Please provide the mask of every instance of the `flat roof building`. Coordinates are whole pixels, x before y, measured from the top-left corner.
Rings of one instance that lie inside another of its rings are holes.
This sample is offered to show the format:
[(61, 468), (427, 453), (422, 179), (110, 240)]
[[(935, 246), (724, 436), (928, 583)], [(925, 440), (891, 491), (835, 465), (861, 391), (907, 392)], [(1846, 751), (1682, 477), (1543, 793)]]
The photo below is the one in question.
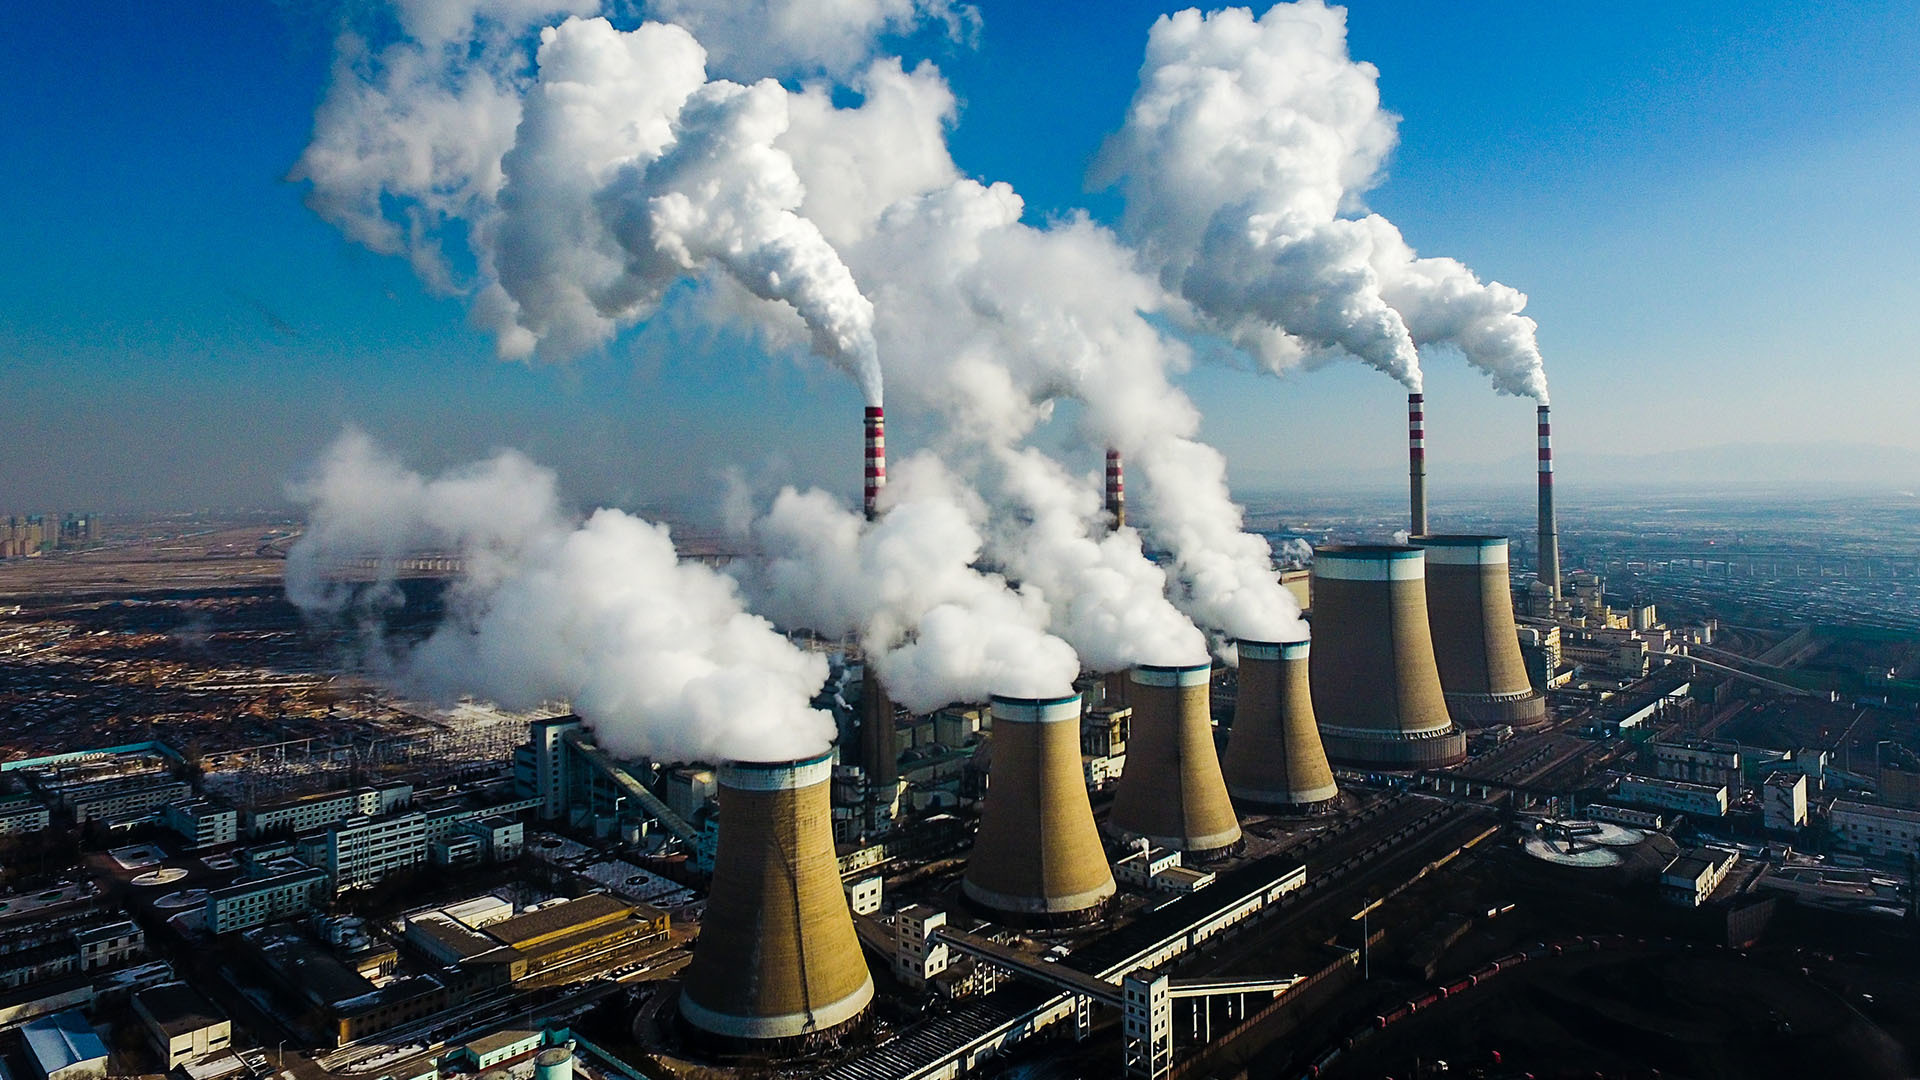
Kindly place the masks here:
[(133, 1010), (146, 1026), (152, 1045), (169, 1070), (210, 1055), (227, 1051), (231, 1044), (231, 1023), (209, 1000), (185, 982), (170, 982), (142, 990), (133, 995)]

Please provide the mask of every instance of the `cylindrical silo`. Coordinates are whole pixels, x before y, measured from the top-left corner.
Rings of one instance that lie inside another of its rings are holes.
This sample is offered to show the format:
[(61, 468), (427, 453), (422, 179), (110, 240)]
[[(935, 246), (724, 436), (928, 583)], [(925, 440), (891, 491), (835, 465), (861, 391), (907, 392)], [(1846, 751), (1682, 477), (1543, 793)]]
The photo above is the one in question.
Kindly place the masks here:
[(1238, 686), (1233, 725), (1221, 767), (1229, 791), (1236, 802), (1275, 808), (1302, 808), (1334, 799), (1338, 791), (1319, 732), (1312, 703), (1309, 676), (1309, 641), (1269, 642), (1238, 641)]
[(980, 823), (963, 882), (965, 896), (1000, 920), (1026, 925), (1066, 925), (1093, 919), (1116, 888), (1092, 814), (1081, 761), (1080, 740), (1081, 702), (1078, 694), (1048, 699), (994, 697), (992, 701), (991, 768)]
[(1509, 569), (1509, 542), (1506, 537), (1469, 535), (1414, 536), (1412, 543), (1426, 549), (1426, 590), (1435, 657), (1447, 703), (1455, 721), (1470, 728), (1506, 724), (1522, 728), (1538, 727), (1546, 722), (1545, 698), (1532, 687), (1521, 655), (1512, 605)]
[(1144, 837), (1154, 844), (1205, 855), (1232, 847), (1242, 834), (1221, 771), (1210, 720), (1210, 663), (1179, 666), (1142, 665), (1131, 670), (1128, 701), (1132, 712), (1126, 760), (1108, 819), (1108, 829), (1126, 838)]
[(539, 1051), (534, 1058), (533, 1080), (573, 1080), (573, 1053), (567, 1046), (553, 1046)]
[(719, 835), (709, 901), (680, 996), (680, 1013), (696, 1032), (723, 1043), (772, 1046), (823, 1041), (863, 1020), (874, 989), (853, 926), (835, 857), (830, 804), (831, 754), (798, 761), (728, 763), (720, 769), (718, 797)]
[(1312, 572), (1314, 645), (1309, 666), (1313, 704), (1325, 750), (1332, 762), (1370, 768), (1405, 770), (1454, 764), (1465, 758), (1465, 735), (1450, 719), (1437, 670), (1427, 610), (1424, 549), (1402, 545), (1328, 545), (1316, 549)]

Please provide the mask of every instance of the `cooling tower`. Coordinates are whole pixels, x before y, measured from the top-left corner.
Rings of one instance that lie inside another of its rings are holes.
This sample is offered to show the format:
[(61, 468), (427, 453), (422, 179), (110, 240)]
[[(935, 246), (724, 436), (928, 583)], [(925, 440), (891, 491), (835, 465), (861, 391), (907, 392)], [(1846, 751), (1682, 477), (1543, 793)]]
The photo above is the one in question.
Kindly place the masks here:
[(1413, 537), (1413, 543), (1426, 550), (1426, 596), (1435, 657), (1448, 709), (1457, 723), (1471, 728), (1507, 723), (1522, 728), (1536, 727), (1546, 722), (1545, 698), (1531, 686), (1519, 649), (1509, 579), (1509, 540), (1495, 536), (1437, 535)]
[(1105, 510), (1111, 520), (1112, 528), (1117, 529), (1124, 527), (1126, 523), (1123, 463), (1120, 451), (1110, 448), (1106, 453)]
[(726, 1046), (774, 1047), (822, 1042), (862, 1020), (874, 991), (842, 888), (834, 847), (830, 803), (831, 753), (804, 760), (769, 763), (732, 762), (720, 768), (718, 847), (702, 931), (685, 974), (679, 1005), (683, 1019), (699, 1034)]
[(992, 698), (991, 771), (980, 823), (962, 886), (967, 898), (1001, 920), (1020, 925), (1062, 925), (1085, 922), (1095, 917), (1116, 888), (1092, 814), (1082, 766), (1080, 744), (1080, 699), (1077, 694), (1053, 699)]
[(1424, 395), (1420, 393), (1408, 394), (1409, 426), (1410, 499), (1411, 508), (1410, 530), (1413, 535), (1426, 534), (1428, 525), (1426, 485), (1426, 468), (1424, 452)]
[(1328, 545), (1316, 549), (1312, 572), (1314, 646), (1309, 657), (1313, 705), (1326, 751), (1332, 761), (1364, 768), (1413, 769), (1455, 764), (1465, 758), (1465, 735), (1450, 720), (1437, 670), (1427, 612), (1424, 550), (1400, 545)]
[(1239, 640), (1238, 690), (1232, 731), (1221, 768), (1229, 791), (1236, 802), (1276, 808), (1302, 808), (1334, 799), (1338, 791), (1317, 727), (1308, 677), (1310, 642), (1264, 642)]
[(869, 521), (876, 517), (878, 496), (885, 483), (886, 474), (885, 433), (884, 410), (878, 406), (870, 406), (865, 409), (865, 459), (863, 479), (863, 503), (865, 515)]
[(1184, 666), (1138, 666), (1131, 671), (1128, 701), (1132, 711), (1126, 766), (1119, 780), (1107, 824), (1110, 830), (1126, 838), (1144, 837), (1154, 844), (1203, 855), (1229, 848), (1240, 840), (1241, 832), (1222, 774), (1209, 716), (1211, 662)]
[(1548, 588), (1553, 599), (1561, 599), (1561, 582), (1556, 515), (1554, 505), (1550, 420), (1550, 406), (1543, 404), (1538, 407), (1538, 578)]

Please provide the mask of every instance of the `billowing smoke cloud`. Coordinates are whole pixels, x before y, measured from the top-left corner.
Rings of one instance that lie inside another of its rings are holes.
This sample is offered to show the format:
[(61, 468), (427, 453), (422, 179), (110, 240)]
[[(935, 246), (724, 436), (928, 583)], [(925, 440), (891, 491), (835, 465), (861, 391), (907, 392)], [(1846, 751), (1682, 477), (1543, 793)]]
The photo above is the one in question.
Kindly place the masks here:
[[(457, 553), (468, 567), (449, 592), (445, 619), (418, 645), (392, 647), (382, 675), (402, 691), (444, 699), (472, 693), (518, 709), (563, 698), (592, 724), (598, 742), (615, 753), (669, 760), (785, 760), (823, 752), (835, 734), (831, 717), (809, 706), (828, 675), (824, 657), (796, 649), (764, 619), (744, 611), (734, 581), (697, 563), (680, 562), (667, 529), (609, 509), (574, 522), (561, 511), (552, 473), (511, 452), (435, 478), (422, 477), (386, 457), (363, 435), (348, 433), (327, 452), (314, 477), (292, 493), (308, 509), (309, 527), (288, 554), (288, 596), (311, 616), (336, 617), (356, 603), (391, 603), (392, 560), (422, 550)], [(332, 568), (374, 556), (387, 568), (371, 587), (333, 581)]]
[(972, 5), (942, 0), (836, 0), (830, 4), (811, 0), (650, 0), (646, 8), (653, 17), (687, 27), (708, 47), (719, 70), (733, 78), (820, 72), (839, 77), (850, 75), (872, 58), (876, 42), (883, 36), (908, 34), (929, 21), (940, 26), (951, 40), (968, 40), (979, 26), (979, 14)]
[[(355, 239), (379, 251), (406, 252), (431, 285), (475, 293), (474, 316), (494, 334), (502, 356), (571, 355), (607, 343), (622, 328), (650, 317), (671, 285), (716, 267), (759, 299), (786, 303), (806, 322), (814, 350), (854, 374), (868, 403), (879, 404), (882, 384), (872, 336), (873, 308), (818, 227), (795, 212), (804, 195), (789, 158), (773, 144), (788, 126), (787, 92), (770, 79), (748, 86), (705, 78), (705, 52), (685, 29), (655, 22), (622, 32), (603, 19), (575, 18), (542, 30), (532, 80), (519, 73), (526, 60), (511, 20), (492, 35), (474, 19), (445, 44), (406, 39), (375, 52), (354, 35), (342, 37), (334, 84), (316, 119), (315, 137), (293, 174), (311, 183), (310, 203)], [(475, 265), (474, 281), (459, 286), (440, 245), (442, 233), (455, 219), (463, 223)], [(529, 15), (540, 8), (516, 4), (510, 14)]]
[(871, 524), (824, 492), (781, 490), (769, 511), (752, 525), (752, 537), (762, 557), (741, 571), (758, 608), (784, 626), (808, 628), (830, 636), (857, 635), (874, 661), (891, 698), (924, 713), (953, 702), (984, 702), (994, 693), (1039, 697), (1067, 693), (1081, 666), (1072, 646), (1047, 632), (1050, 611), (1036, 589), (1011, 586), (1003, 576), (978, 569), (984, 541), (975, 524), (983, 510), (935, 458), (919, 456), (896, 462), (886, 493), (887, 512)]
[(1359, 195), (1376, 183), (1396, 137), (1397, 118), (1380, 108), (1376, 68), (1347, 54), (1345, 10), (1314, 0), (1276, 4), (1257, 19), (1244, 7), (1203, 14), (1191, 9), (1158, 19), (1151, 32), (1140, 83), (1123, 128), (1106, 146), (1095, 177), (1120, 183), (1127, 199), (1123, 227), (1203, 325), (1220, 331), (1276, 372), (1338, 352), (1355, 356), (1418, 391), (1422, 381), (1417, 347), (1435, 344), (1457, 347), (1503, 391), (1546, 400), (1546, 385), (1532, 320), (1520, 315), (1526, 296), (1498, 283), (1485, 284), (1454, 259), (1418, 258), (1392, 223), (1376, 214), (1359, 214)]

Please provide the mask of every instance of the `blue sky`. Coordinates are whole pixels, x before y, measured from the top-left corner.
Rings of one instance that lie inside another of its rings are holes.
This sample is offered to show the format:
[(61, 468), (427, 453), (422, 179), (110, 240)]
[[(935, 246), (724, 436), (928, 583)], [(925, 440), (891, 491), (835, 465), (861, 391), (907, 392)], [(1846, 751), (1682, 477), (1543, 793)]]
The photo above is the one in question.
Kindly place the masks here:
[[(285, 174), (307, 139), (331, 54), (325, 5), (200, 3), (116, 6), (111, 18), (10, 7), (0, 49), (0, 369), (8, 437), (0, 442), (0, 513), (81, 505), (108, 509), (266, 502), (346, 422), (431, 465), (512, 444), (558, 467), (580, 498), (636, 504), (710, 491), (717, 463), (853, 491), (852, 450), (814, 436), (821, 413), (852, 408), (843, 379), (813, 368), (757, 357), (724, 335), (703, 334), (548, 368), (500, 364), (457, 300), (428, 295), (404, 263), (358, 249), (309, 212)], [(1351, 51), (1378, 66), (1384, 103), (1403, 118), (1387, 181), (1368, 198), (1425, 254), (1446, 254), (1530, 294), (1554, 387), (1562, 456), (1647, 453), (1734, 442), (1860, 441), (1920, 451), (1920, 328), (1920, 14), (1911, 3), (1426, 4), (1356, 2), (1349, 11)], [(1086, 163), (1126, 108), (1156, 4), (984, 3), (977, 47), (925, 46), (964, 100), (952, 152), (969, 173), (1014, 184), (1035, 220), (1085, 207), (1103, 221), (1118, 214), (1113, 193), (1085, 191)], [(1338, 475), (1389, 476), (1400, 466), (1401, 394), (1391, 381), (1351, 363), (1282, 380), (1202, 366), (1182, 378), (1246, 490)], [(1441, 358), (1427, 363), (1435, 488), (1515, 467), (1524, 483), (1531, 409), (1492, 394), (1481, 377)]]

